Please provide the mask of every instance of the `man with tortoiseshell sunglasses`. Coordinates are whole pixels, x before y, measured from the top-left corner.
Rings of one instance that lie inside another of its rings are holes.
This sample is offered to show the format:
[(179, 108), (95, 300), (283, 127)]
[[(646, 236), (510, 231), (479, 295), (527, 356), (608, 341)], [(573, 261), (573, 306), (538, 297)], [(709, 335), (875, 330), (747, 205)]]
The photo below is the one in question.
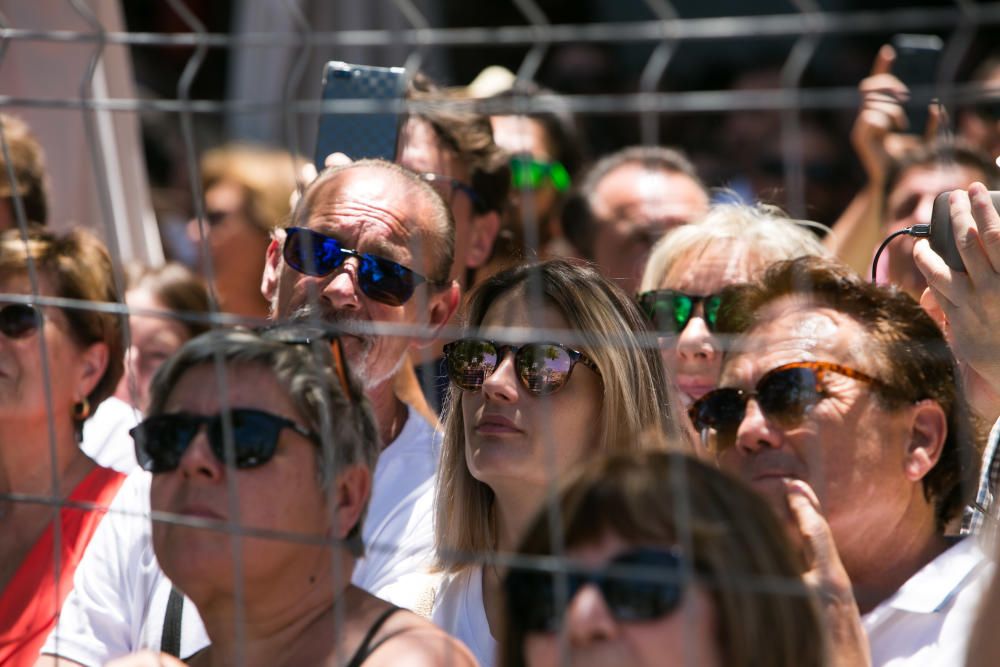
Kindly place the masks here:
[(993, 568), (975, 540), (952, 537), (974, 484), (975, 431), (953, 357), (938, 326), (916, 301), (902, 291), (873, 286), (844, 266), (827, 259), (805, 257), (778, 263), (719, 313), (719, 331), (739, 334), (724, 362), (719, 386), (691, 405), (691, 420), (722, 468), (734, 473), (768, 498), (779, 513), (788, 516), (790, 487), (804, 483), (814, 492), (812, 500), (830, 527), (845, 576), (820, 583), (822, 603), (840, 610), (855, 608), (868, 639), (873, 665), (951, 665), (964, 663), (966, 644), (978, 604)]

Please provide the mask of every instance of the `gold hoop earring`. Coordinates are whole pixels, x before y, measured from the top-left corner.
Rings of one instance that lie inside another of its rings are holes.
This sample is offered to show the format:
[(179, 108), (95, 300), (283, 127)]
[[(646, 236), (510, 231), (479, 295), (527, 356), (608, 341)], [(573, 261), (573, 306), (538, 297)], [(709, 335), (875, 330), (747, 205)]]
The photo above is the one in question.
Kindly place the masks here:
[(88, 400), (85, 396), (82, 400), (74, 404), (73, 409), (73, 415), (76, 420), (83, 421), (89, 417), (91, 413), (91, 408)]

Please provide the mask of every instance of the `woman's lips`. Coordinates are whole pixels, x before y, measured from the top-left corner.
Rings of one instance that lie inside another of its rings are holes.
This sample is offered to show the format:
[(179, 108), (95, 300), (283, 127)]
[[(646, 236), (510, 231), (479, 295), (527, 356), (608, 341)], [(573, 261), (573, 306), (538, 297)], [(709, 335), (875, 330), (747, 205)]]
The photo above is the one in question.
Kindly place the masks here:
[(179, 513), (184, 516), (191, 517), (217, 520), (221, 521), (225, 519), (220, 513), (208, 507), (201, 505), (194, 505), (183, 508)]
[(701, 398), (702, 396), (715, 388), (715, 383), (703, 380), (692, 380), (679, 378), (677, 384), (681, 391), (695, 400)]
[(480, 434), (494, 435), (515, 434), (520, 434), (523, 432), (512, 420), (500, 415), (485, 415), (477, 422), (474, 430)]

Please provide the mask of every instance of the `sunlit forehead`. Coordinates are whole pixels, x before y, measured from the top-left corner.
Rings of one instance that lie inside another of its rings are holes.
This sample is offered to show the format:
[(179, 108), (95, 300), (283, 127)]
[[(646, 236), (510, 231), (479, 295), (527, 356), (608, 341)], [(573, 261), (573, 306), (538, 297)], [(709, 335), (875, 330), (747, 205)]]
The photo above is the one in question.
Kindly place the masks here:
[[(782, 364), (798, 361), (827, 360), (854, 366), (865, 358), (864, 333), (860, 325), (846, 314), (796, 297), (787, 297), (765, 307), (758, 318), (761, 323), (733, 340), (733, 348), (726, 362), (721, 381), (721, 385), (734, 386), (737, 382), (747, 386), (757, 381), (761, 375)], [(861, 369), (869, 364), (860, 364)]]
[(481, 334), (499, 342), (505, 342), (520, 338), (533, 329), (549, 329), (554, 330), (570, 328), (568, 321), (556, 307), (542, 295), (533, 293), (528, 286), (523, 285), (508, 292), (493, 302), (488, 309), (480, 327)]
[(745, 243), (735, 240), (708, 243), (697, 252), (692, 253), (672, 266), (660, 285), (661, 289), (672, 289), (698, 296), (715, 293), (724, 287), (749, 281), (759, 261), (748, 249)]

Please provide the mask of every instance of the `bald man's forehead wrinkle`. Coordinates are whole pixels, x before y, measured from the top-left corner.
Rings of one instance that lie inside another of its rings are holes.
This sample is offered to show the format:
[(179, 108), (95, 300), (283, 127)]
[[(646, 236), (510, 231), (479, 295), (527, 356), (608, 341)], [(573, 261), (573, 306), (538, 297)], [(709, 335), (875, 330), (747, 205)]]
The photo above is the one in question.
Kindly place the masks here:
[[(343, 233), (348, 234), (362, 223), (376, 224), (390, 230), (386, 240), (407, 246), (415, 231), (416, 221), (410, 220), (404, 208), (381, 201), (367, 201), (339, 196), (332, 199), (325, 199), (317, 202), (311, 209), (308, 220), (309, 226), (319, 231), (329, 230), (334, 231), (343, 229)], [(346, 242), (353, 241), (353, 238), (341, 238)]]

